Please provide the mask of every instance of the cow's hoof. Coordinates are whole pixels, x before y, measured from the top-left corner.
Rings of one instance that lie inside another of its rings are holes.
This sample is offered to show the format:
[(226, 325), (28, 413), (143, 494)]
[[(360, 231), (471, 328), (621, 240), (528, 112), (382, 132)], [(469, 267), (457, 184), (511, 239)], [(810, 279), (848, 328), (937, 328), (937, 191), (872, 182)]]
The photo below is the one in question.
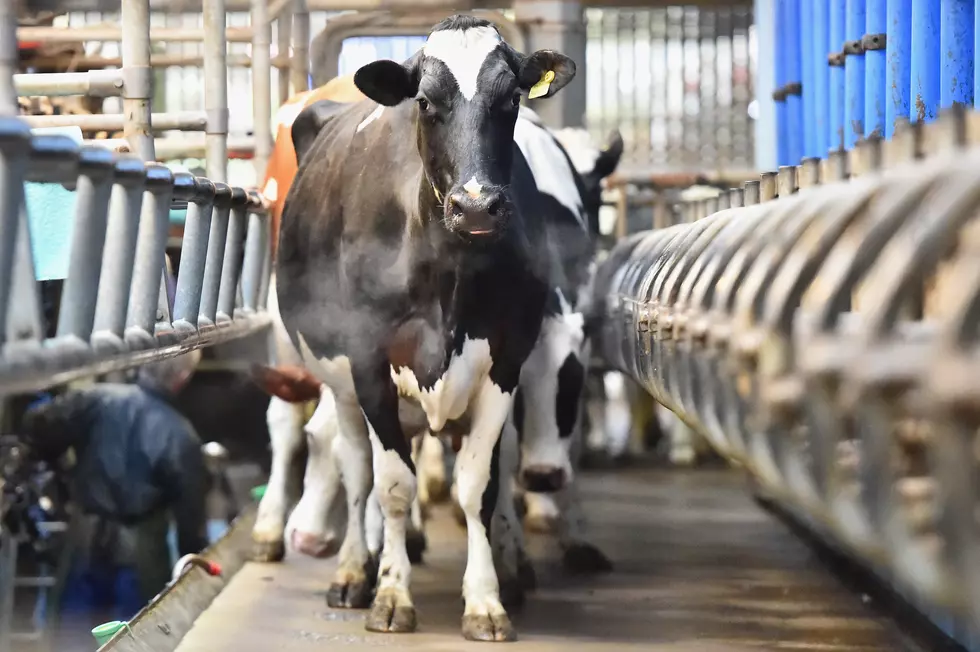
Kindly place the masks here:
[(365, 578), (358, 581), (332, 582), (327, 592), (327, 603), (331, 608), (344, 609), (363, 609), (369, 607), (371, 603), (373, 588), (371, 580)]
[(367, 631), (383, 633), (407, 633), (414, 632), (417, 628), (417, 620), (415, 608), (411, 605), (397, 605), (395, 595), (391, 593), (379, 593), (364, 624)]
[(609, 572), (613, 570), (613, 564), (605, 554), (596, 547), (587, 543), (575, 543), (568, 547), (563, 554), (563, 564), (566, 570), (575, 573), (585, 573), (589, 574)]
[(426, 481), (426, 488), (428, 499), (427, 503), (434, 504), (438, 504), (446, 502), (450, 496), (450, 484), (443, 478), (428, 478)]
[(336, 538), (312, 534), (293, 530), (290, 537), (292, 548), (298, 552), (305, 555), (316, 558), (327, 558), (336, 555), (340, 548), (341, 541)]
[(485, 614), (467, 614), (462, 617), (462, 634), (465, 639), (473, 641), (498, 642), (506, 642), (515, 641), (517, 637), (509, 618), (506, 614), (489, 615)]
[(524, 524), (526, 529), (530, 532), (542, 534), (550, 534), (554, 532), (557, 526), (558, 519), (555, 516), (535, 514), (536, 515), (529, 515), (524, 517)]
[(283, 540), (273, 541), (259, 541), (253, 540), (251, 555), (251, 560), (255, 562), (266, 563), (275, 563), (280, 562), (284, 559), (285, 553), (285, 548)]
[(536, 572), (531, 561), (525, 558), (518, 563), (518, 576), (522, 586), (525, 591), (534, 591), (537, 587), (537, 583)]
[(416, 565), (421, 564), (423, 560), (423, 554), (427, 547), (427, 541), (424, 533), (416, 530), (411, 530), (406, 533), (406, 549), (409, 560), (411, 564)]

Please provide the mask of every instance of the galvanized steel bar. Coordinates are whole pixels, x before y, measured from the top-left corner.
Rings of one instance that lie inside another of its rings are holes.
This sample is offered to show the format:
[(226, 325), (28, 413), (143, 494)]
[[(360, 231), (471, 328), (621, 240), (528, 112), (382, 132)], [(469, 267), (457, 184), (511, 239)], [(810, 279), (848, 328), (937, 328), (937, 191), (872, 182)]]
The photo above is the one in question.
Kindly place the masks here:
[[(0, 116), (0, 231), (3, 235), (0, 239), (0, 324), (7, 324), (13, 273), (16, 237), (20, 224), (21, 207), (24, 201), (23, 184), (27, 169), (28, 156), (30, 151), (30, 132), (26, 125), (15, 118)], [(0, 348), (4, 343), (6, 336), (6, 328), (0, 328)], [(0, 30), (5, 26), (0, 23)]]
[(941, 38), (940, 17), (940, 8), (938, 0), (912, 0), (911, 29), (911, 101), (909, 118), (913, 122), (930, 122), (936, 118), (940, 101), (940, 42)]
[(209, 178), (218, 182), (227, 182), (228, 150), (227, 142), (229, 121), (227, 67), (227, 43), (225, 39), (226, 13), (225, 0), (204, 0), (203, 7), (204, 39), (203, 47), (204, 51), (203, 75), (204, 79), (204, 100), (207, 123), (205, 139), (206, 153), (206, 173)]
[(149, 0), (126, 0), (122, 3), (121, 20), (121, 50), (123, 62), (124, 85), (123, 94), (123, 111), (127, 118), (124, 130), (124, 137), (130, 142), (132, 151), (145, 161), (156, 161), (151, 123), (152, 71), (150, 64), (150, 23)]
[(14, 74), (14, 86), (19, 96), (57, 96), (86, 95), (102, 97), (113, 97), (121, 94), (124, 86), (123, 71), (118, 69), (112, 70), (93, 70), (85, 72), (22, 74)]
[[(40, 127), (78, 127), (84, 131), (117, 131), (124, 130), (127, 123), (127, 117), (123, 114), (95, 114), (87, 115), (64, 114), (56, 115), (24, 116), (22, 119), (33, 128)], [(150, 130), (158, 132), (171, 130), (192, 131), (205, 131), (208, 127), (208, 117), (205, 112), (197, 111), (186, 111), (171, 113), (151, 114)]]
[(188, 205), (185, 223), (174, 305), (173, 326), (178, 335), (194, 334), (198, 328), (198, 318), (200, 309), (214, 204), (216, 197), (216, 186), (207, 179), (197, 178), (191, 196), (187, 197)]
[(232, 192), (230, 212), (218, 300), (218, 306), (215, 320), (217, 325), (221, 326), (230, 324), (234, 316), (235, 304), (241, 278), (241, 265), (246, 229), (248, 196), (242, 189), (236, 188)]
[(203, 274), (203, 282), (197, 326), (203, 332), (215, 327), (227, 237), (229, 230), (229, 216), (232, 200), (231, 188), (220, 182), (215, 184), (214, 200), (206, 258)]
[(13, 83), (13, 77), (20, 64), (16, 30), (18, 14), (16, 9), (11, 2), (0, 3), (0, 117), (8, 115), (16, 115), (18, 111), (17, 96)]
[(867, 0), (865, 33), (862, 38), (865, 62), (864, 132), (866, 136), (883, 136), (885, 131), (886, 82), (887, 71), (886, 48), (887, 17), (887, 0)]
[(899, 121), (908, 119), (910, 112), (911, 64), (911, 32), (912, 0), (887, 0), (887, 10), (886, 55), (887, 59), (886, 80), (885, 127), (884, 138), (891, 138)]
[(956, 104), (972, 108), (974, 100), (974, 0), (941, 0), (941, 37), (940, 108), (947, 108)]
[(306, 0), (293, 0), (293, 14), (292, 31), (293, 51), (290, 60), (290, 78), (294, 93), (302, 92), (310, 89), (310, 54), (309, 50), (310, 44), (310, 15)]
[(268, 8), (265, 0), (251, 0), (252, 4), (251, 14), (252, 36), (252, 78), (255, 151), (253, 160), (256, 171), (256, 178), (263, 179), (272, 148), (271, 120), (271, 66), (270, 62), (271, 30), (268, 13)]

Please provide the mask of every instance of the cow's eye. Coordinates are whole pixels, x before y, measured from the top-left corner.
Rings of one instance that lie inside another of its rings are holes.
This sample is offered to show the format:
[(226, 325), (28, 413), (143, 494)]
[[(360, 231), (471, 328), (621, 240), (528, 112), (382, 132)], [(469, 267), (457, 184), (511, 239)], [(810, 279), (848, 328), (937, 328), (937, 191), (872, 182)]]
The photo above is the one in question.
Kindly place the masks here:
[(428, 110), (429, 108), (429, 102), (424, 98), (419, 98), (418, 101), (418, 105), (420, 110), (424, 112)]

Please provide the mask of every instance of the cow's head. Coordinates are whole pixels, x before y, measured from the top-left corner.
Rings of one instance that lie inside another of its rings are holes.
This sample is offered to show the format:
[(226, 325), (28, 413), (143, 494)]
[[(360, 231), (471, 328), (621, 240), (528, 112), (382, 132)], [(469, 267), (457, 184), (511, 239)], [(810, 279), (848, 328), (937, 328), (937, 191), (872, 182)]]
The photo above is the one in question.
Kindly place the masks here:
[(428, 182), (442, 210), (445, 226), (468, 241), (495, 239), (505, 230), (512, 210), (508, 189), (511, 177), (513, 132), (522, 95), (544, 98), (554, 95), (575, 76), (575, 64), (569, 58), (550, 50), (542, 50), (523, 56), (506, 43), (490, 21), (457, 14), (434, 26), (423, 48), (405, 63), (383, 60), (367, 64), (355, 73), (355, 84), (366, 96), (384, 106), (394, 106), (408, 99), (417, 104), (417, 143)]
[(596, 147), (588, 131), (580, 128), (564, 128), (553, 133), (562, 146), (583, 181), (582, 201), (593, 230), (598, 234), (598, 217), (602, 201), (602, 180), (612, 174), (617, 167), (624, 151), (624, 142), (619, 130), (614, 130), (607, 136), (606, 141), (601, 147)]

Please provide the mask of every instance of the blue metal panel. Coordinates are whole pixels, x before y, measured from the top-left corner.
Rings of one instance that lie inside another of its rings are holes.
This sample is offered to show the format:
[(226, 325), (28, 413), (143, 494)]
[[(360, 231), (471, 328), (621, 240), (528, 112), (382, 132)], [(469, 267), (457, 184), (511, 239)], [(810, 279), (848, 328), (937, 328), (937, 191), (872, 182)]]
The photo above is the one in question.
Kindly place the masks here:
[[(800, 17), (800, 0), (786, 0), (784, 12), (784, 27), (782, 51), (786, 59), (785, 84), (800, 84), (802, 75), (800, 35), (802, 27)], [(786, 97), (787, 129), (787, 165), (798, 165), (803, 157), (803, 140), (804, 118), (802, 96), (793, 92)]]
[(808, 157), (820, 157), (820, 153), (817, 145), (815, 118), (815, 103), (814, 58), (813, 43), (814, 35), (810, 24), (811, 12), (808, 3), (804, 3), (801, 19), (800, 39), (802, 74), (802, 87), (803, 121), (802, 128), (804, 139), (804, 155)]
[[(860, 52), (848, 54), (845, 58), (845, 107), (844, 146), (850, 150), (864, 134), (864, 111), (865, 65), (864, 54)], [(848, 42), (861, 41), (866, 25), (866, 0), (846, 0), (846, 14), (845, 37)]]
[(940, 99), (940, 11), (939, 0), (913, 0), (911, 36), (912, 45), (911, 64), (911, 93), (910, 118), (913, 122), (922, 121), (931, 122), (936, 116)]
[[(786, 48), (786, 32), (785, 28), (787, 4), (788, 0), (776, 0), (775, 23), (775, 89), (779, 91), (784, 88), (787, 80), (786, 73), (787, 67), (786, 58), (783, 54)], [(790, 160), (788, 136), (787, 111), (787, 105), (785, 99), (776, 101), (777, 151), (777, 162), (779, 166), (788, 165)]]
[(941, 0), (941, 45), (940, 106), (944, 108), (951, 107), (954, 103), (969, 106), (973, 106), (974, 60), (974, 0)]
[(886, 86), (887, 100), (885, 104), (885, 137), (889, 138), (893, 135), (896, 122), (899, 118), (908, 118), (910, 109), (911, 59), (911, 26), (912, 0), (887, 0), (887, 15), (886, 54), (887, 59)]
[[(980, 37), (980, 0), (976, 0), (974, 10), (974, 18), (975, 22), (974, 27), (974, 54), (980, 50), (980, 43), (977, 42)], [(974, 103), (980, 90), (980, 66), (974, 65)]]
[[(812, 63), (813, 69), (812, 76), (815, 143), (815, 156), (822, 157), (826, 156), (830, 146), (829, 131), (829, 122), (830, 104), (828, 95), (830, 72), (827, 59), (827, 45), (829, 37), (829, 0), (812, 0)], [(804, 95), (809, 91), (804, 86)]]
[[(882, 49), (868, 49), (865, 53), (865, 88), (864, 133), (868, 135), (874, 134), (879, 136), (884, 135), (886, 79), (886, 51)], [(873, 37), (886, 33), (887, 25), (886, 0), (867, 0), (866, 11), (866, 34), (870, 40), (864, 44), (871, 48), (871, 42), (878, 43)]]
[[(830, 66), (830, 90), (829, 95), (830, 109), (830, 138), (829, 147), (833, 151), (844, 147), (845, 83), (845, 68), (841, 66)], [(830, 24), (828, 50), (828, 54), (835, 54), (842, 51), (845, 37), (846, 0), (830, 0)]]

